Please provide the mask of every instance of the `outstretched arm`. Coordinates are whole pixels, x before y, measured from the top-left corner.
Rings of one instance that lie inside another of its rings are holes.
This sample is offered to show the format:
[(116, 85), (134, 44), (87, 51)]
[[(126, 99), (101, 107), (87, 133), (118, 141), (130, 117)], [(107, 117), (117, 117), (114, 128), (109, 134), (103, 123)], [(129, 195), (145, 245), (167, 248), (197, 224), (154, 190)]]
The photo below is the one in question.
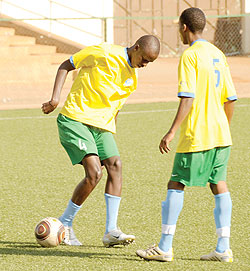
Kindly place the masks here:
[(68, 72), (75, 69), (72, 65), (69, 59), (65, 61), (59, 66), (55, 80), (52, 96), (50, 100), (50, 101), (47, 102), (42, 104), (42, 110), (44, 114), (48, 114), (55, 110), (55, 109), (58, 105), (59, 104), (61, 91), (67, 76)]
[(169, 145), (171, 141), (172, 141), (174, 137), (176, 132), (183, 121), (187, 115), (190, 111), (194, 98), (192, 98), (182, 97), (176, 115), (171, 127), (164, 137), (162, 139), (159, 146), (160, 151), (163, 155), (164, 152), (168, 153), (171, 150)]
[(224, 104), (224, 110), (226, 114), (229, 124), (230, 125), (232, 118), (234, 110), (234, 106), (235, 100), (233, 101), (229, 101), (225, 103)]

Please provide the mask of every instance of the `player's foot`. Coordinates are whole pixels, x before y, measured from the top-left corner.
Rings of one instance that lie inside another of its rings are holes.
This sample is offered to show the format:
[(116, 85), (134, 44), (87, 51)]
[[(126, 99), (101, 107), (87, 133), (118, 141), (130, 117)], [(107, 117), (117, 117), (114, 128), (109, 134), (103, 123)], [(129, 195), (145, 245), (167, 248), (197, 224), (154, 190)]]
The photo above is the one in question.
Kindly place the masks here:
[(173, 255), (173, 249), (171, 248), (166, 252), (162, 251), (158, 246), (154, 245), (145, 250), (137, 250), (136, 253), (138, 256), (146, 260), (167, 261), (166, 262), (174, 261), (173, 260), (174, 256)]
[(229, 262), (233, 262), (233, 254), (231, 249), (227, 249), (225, 252), (221, 253), (217, 252), (216, 250), (212, 252), (209, 254), (201, 256), (200, 260), (213, 261)]
[(124, 233), (119, 229), (115, 229), (117, 230), (113, 230), (106, 234), (104, 236), (102, 240), (105, 247), (111, 247), (117, 245), (125, 245), (123, 246), (130, 244), (134, 242), (135, 238), (135, 236), (133, 235), (128, 235)]
[(64, 241), (63, 239), (64, 244), (72, 246), (81, 246), (82, 244), (76, 237), (75, 235), (72, 227), (64, 226), (65, 230), (65, 236)]

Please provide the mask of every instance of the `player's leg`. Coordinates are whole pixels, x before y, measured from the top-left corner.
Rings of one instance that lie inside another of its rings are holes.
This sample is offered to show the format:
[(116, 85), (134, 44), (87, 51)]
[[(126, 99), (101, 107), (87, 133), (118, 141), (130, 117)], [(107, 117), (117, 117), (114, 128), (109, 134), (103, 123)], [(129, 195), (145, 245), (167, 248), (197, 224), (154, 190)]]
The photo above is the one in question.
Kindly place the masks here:
[(166, 201), (162, 202), (162, 235), (161, 240), (159, 244), (160, 249), (165, 252), (172, 248), (172, 243), (178, 218), (183, 206), (184, 195), (184, 191), (185, 185), (190, 186), (199, 186), (203, 187), (206, 186), (208, 177), (211, 171), (208, 165), (211, 163), (205, 163), (213, 157), (213, 153), (209, 151), (208, 152), (204, 152), (188, 153), (177, 153), (175, 157), (171, 180), (168, 185), (168, 192), (167, 196)]
[(85, 171), (85, 177), (77, 186), (74, 191), (73, 195), (71, 199), (68, 203), (68, 205), (61, 217), (59, 219), (64, 225), (66, 230), (66, 234), (64, 242), (69, 245), (82, 245), (77, 239), (74, 234), (72, 226), (73, 220), (80, 208), (85, 199), (86, 199), (101, 178), (102, 174), (100, 161), (97, 155), (97, 150), (94, 139), (90, 130), (90, 127), (59, 114), (57, 122), (60, 140), (62, 144), (69, 156), (73, 165), (78, 164), (83, 164)]
[[(232, 203), (231, 199), (230, 194), (227, 189), (225, 181), (220, 181), (217, 185), (213, 184), (210, 184), (210, 187), (214, 195), (215, 201), (214, 217), (216, 226), (216, 231), (218, 238), (216, 249), (209, 254), (201, 256), (201, 260), (219, 261), (228, 262), (233, 262), (233, 256), (232, 252), (230, 248), (230, 231), (231, 221)], [(217, 193), (221, 191), (223, 193)]]
[(71, 199), (68, 204), (68, 205), (63, 214), (59, 219), (63, 223), (65, 227), (66, 233), (64, 243), (70, 245), (81, 245), (81, 244), (76, 237), (73, 230), (72, 226), (73, 220), (79, 210), (80, 210), (81, 206), (98, 183), (102, 177), (102, 173), (100, 161), (98, 156), (94, 155), (86, 155), (82, 161), (85, 171), (85, 177), (76, 187), (74, 191)]
[(181, 183), (170, 181), (168, 185), (168, 190), (166, 200), (162, 202), (162, 232), (161, 239), (159, 244), (159, 248), (163, 251), (166, 252), (170, 249), (172, 248), (172, 244), (174, 233), (175, 233), (176, 225), (178, 218), (183, 206), (184, 194), (184, 188), (185, 186)]
[(107, 175), (107, 180), (105, 189), (105, 193), (119, 197), (121, 196), (122, 186), (122, 163), (120, 157), (121, 156), (114, 156), (112, 157), (111, 157), (102, 161), (102, 162), (105, 167), (107, 171), (108, 177)]
[(122, 166), (121, 161), (119, 156), (114, 156), (109, 158), (102, 161), (102, 162), (105, 167), (107, 171), (107, 180), (105, 190), (106, 213), (106, 223), (105, 234), (112, 231), (117, 229), (117, 220), (119, 209), (120, 202), (121, 198), (122, 180)]
[(122, 181), (122, 166), (121, 161), (119, 156), (114, 156), (109, 158), (102, 161), (106, 169), (108, 174), (107, 179), (105, 190), (106, 212), (106, 224), (105, 233), (103, 239), (103, 244), (107, 247), (118, 245), (126, 245), (131, 243), (135, 240), (135, 236), (126, 234), (121, 231), (117, 226), (117, 220), (118, 216), (121, 197)]
[(82, 163), (83, 166), (85, 170), (85, 176), (83, 180), (77, 185), (73, 193), (71, 201), (73, 202), (79, 206), (84, 202), (92, 191), (96, 186), (102, 177), (102, 172), (100, 160), (98, 156), (96, 155), (88, 154), (83, 158)]
[[(179, 162), (181, 158), (178, 153), (175, 157), (174, 165), (171, 178), (176, 180), (170, 180), (168, 184), (168, 190), (166, 200), (162, 202), (162, 232), (160, 241), (158, 246), (153, 246), (145, 250), (137, 250), (137, 254), (138, 256), (147, 260), (172, 261), (173, 259), (173, 251), (172, 246), (173, 238), (175, 233), (176, 225), (177, 221), (183, 206), (184, 195), (184, 191), (185, 185), (178, 181), (182, 181), (183, 180), (177, 179), (177, 175), (183, 176), (183, 170), (180, 166), (182, 163)], [(186, 179), (189, 179), (189, 176), (186, 176)]]
[(230, 238), (231, 215), (232, 209), (232, 203), (230, 194), (228, 190), (226, 182), (223, 180), (226, 180), (226, 174), (227, 164), (230, 153), (230, 147), (226, 148), (219, 148), (217, 152), (216, 162), (213, 173), (210, 178), (210, 186), (211, 190), (214, 195), (215, 201), (214, 217), (216, 226), (216, 231), (218, 238), (216, 249), (211, 254), (205, 255), (200, 258), (203, 260), (212, 260), (232, 262), (233, 261), (233, 257), (229, 242)]
[[(226, 251), (226, 250), (230, 248), (229, 244), (230, 230), (231, 222), (232, 204), (231, 197), (229, 191), (227, 190), (227, 186), (225, 181), (221, 181), (217, 183), (219, 184), (213, 185), (215, 184), (210, 184), (210, 186), (215, 198), (215, 204), (214, 215), (216, 226), (216, 231), (218, 236), (218, 240), (217, 244), (216, 251), (221, 253)], [(223, 193), (217, 193), (221, 191)]]
[(162, 232), (160, 241), (158, 246), (154, 245), (145, 250), (137, 250), (136, 254), (140, 257), (147, 260), (169, 261), (173, 261), (173, 253), (172, 244), (173, 238), (175, 231), (178, 218), (183, 206), (184, 192), (184, 188), (185, 186), (181, 183), (173, 181), (169, 181), (168, 186), (168, 190), (166, 200), (162, 202)]
[(173, 254), (172, 243), (178, 218), (183, 206), (184, 194), (184, 190), (185, 186), (196, 186), (205, 187), (211, 172), (210, 165), (210, 160), (213, 156), (213, 152), (209, 151), (204, 152), (184, 153), (176, 153), (171, 178), (171, 180), (168, 185), (168, 192), (166, 200), (162, 204), (162, 234), (159, 246), (150, 248), (147, 250), (141, 250), (137, 251), (137, 255), (148, 260), (171, 261), (173, 260)]
[(96, 138), (98, 153), (102, 162), (105, 167), (107, 171), (107, 180), (105, 189), (106, 215), (106, 224), (105, 233), (103, 238), (103, 242), (106, 247), (117, 245), (121, 244), (126, 245), (133, 242), (135, 238), (133, 235), (128, 235), (123, 233), (117, 226), (117, 221), (119, 210), (120, 203), (121, 199), (122, 179), (122, 165), (117, 146), (114, 139), (113, 135), (109, 132), (101, 130), (97, 132)]

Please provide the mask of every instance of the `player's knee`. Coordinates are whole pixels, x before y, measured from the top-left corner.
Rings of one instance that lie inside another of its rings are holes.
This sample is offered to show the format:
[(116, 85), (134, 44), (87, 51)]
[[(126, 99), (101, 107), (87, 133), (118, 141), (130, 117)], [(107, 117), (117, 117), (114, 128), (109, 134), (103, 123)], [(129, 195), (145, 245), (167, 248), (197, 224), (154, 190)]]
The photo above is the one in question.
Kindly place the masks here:
[(225, 181), (220, 181), (216, 184), (210, 183), (210, 188), (213, 194), (215, 195), (224, 193), (228, 192), (228, 190), (227, 185)]
[(103, 174), (101, 168), (100, 166), (100, 168), (96, 168), (96, 169), (90, 172), (89, 173), (87, 177), (86, 175), (86, 182), (87, 182), (93, 187), (94, 187), (98, 184), (101, 179)]
[(120, 157), (116, 157), (114, 158), (109, 162), (111, 163), (106, 164), (107, 171), (110, 173), (110, 172), (114, 172), (118, 173), (122, 171), (122, 163)]
[(118, 159), (115, 159), (113, 166), (115, 171), (120, 172), (122, 169), (122, 163), (120, 158), (116, 158)]

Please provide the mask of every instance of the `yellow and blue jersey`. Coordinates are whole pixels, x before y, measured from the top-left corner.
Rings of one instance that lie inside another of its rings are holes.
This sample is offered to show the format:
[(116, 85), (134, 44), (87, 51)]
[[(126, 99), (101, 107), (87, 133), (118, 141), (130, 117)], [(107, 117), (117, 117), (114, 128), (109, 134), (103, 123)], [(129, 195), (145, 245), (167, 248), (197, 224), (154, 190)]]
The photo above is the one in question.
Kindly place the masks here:
[(216, 147), (233, 145), (232, 143), (229, 125), (224, 109), (224, 103), (228, 101), (237, 99), (236, 93), (225, 55), (216, 47), (212, 44), (203, 39), (199, 39), (192, 43), (190, 47), (186, 49), (180, 59), (178, 70), (178, 97), (190, 97), (194, 98), (192, 108), (181, 125), (180, 137), (177, 149), (177, 153), (194, 152), (208, 150)]
[(76, 69), (80, 69), (65, 103), (61, 111), (62, 114), (74, 120), (115, 133), (116, 132), (115, 117), (123, 105), (130, 94), (135, 91), (137, 84), (137, 70), (132, 67), (127, 53), (127, 49), (121, 46), (104, 43), (99, 45), (87, 47), (73, 55), (70, 59), (72, 64)]

